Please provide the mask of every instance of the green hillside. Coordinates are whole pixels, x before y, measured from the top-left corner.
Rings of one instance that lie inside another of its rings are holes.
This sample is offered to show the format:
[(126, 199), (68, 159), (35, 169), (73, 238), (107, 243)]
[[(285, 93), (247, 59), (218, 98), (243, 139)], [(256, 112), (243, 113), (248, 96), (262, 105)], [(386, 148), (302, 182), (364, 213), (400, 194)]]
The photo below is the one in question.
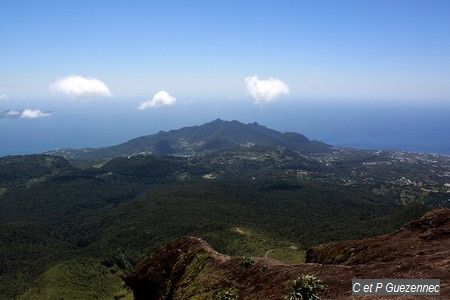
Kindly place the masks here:
[(51, 267), (34, 282), (31, 288), (17, 298), (20, 300), (63, 299), (133, 299), (130, 291), (123, 285), (123, 274), (119, 273), (113, 269), (109, 269), (97, 261), (90, 259), (83, 260), (79, 259), (75, 260), (59, 263)]

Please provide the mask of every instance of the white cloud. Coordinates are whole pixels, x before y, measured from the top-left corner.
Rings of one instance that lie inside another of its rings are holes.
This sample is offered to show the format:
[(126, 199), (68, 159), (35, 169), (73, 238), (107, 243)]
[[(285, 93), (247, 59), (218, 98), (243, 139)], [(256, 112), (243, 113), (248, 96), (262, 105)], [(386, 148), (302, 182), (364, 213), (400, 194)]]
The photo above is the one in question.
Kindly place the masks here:
[(140, 104), (139, 109), (141, 110), (149, 108), (157, 107), (174, 105), (176, 102), (176, 98), (170, 95), (168, 92), (164, 91), (160, 91), (155, 94), (151, 100), (145, 101)]
[(23, 118), (27, 118), (31, 119), (44, 117), (48, 117), (52, 115), (52, 113), (48, 112), (42, 112), (42, 111), (38, 109), (36, 110), (30, 109), (27, 109), (23, 110), (20, 117)]
[(273, 101), (280, 96), (289, 94), (290, 90), (288, 86), (282, 81), (276, 78), (270, 78), (265, 80), (261, 79), (261, 80), (256, 76), (246, 77), (245, 81), (247, 86), (247, 89), (251, 96), (255, 99), (255, 103), (260, 103), (269, 102)]
[(4, 94), (0, 94), (0, 101), (7, 100), (8, 97), (6, 97), (8, 96)]
[(107, 85), (103, 82), (95, 78), (84, 77), (77, 75), (72, 75), (64, 78), (59, 79), (50, 85), (50, 90), (64, 94), (71, 97), (81, 98), (86, 97), (96, 97), (101, 96), (106, 97), (113, 96), (109, 89)]
[(34, 110), (35, 109), (25, 109), (23, 110), (11, 110), (5, 111), (0, 114), (0, 117), (5, 118), (14, 118), (33, 119), (37, 118), (48, 117), (52, 115), (52, 113), (50, 112), (44, 112), (38, 109)]

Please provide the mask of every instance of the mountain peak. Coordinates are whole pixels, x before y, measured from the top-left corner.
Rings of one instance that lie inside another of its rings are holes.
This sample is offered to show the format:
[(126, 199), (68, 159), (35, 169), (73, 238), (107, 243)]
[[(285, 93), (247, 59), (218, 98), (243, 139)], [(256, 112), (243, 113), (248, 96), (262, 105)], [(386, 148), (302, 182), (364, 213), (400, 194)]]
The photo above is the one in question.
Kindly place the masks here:
[(208, 124), (221, 123), (228, 122), (221, 119), (222, 118), (218, 118), (214, 120), (201, 125), (199, 126), (201, 126)]

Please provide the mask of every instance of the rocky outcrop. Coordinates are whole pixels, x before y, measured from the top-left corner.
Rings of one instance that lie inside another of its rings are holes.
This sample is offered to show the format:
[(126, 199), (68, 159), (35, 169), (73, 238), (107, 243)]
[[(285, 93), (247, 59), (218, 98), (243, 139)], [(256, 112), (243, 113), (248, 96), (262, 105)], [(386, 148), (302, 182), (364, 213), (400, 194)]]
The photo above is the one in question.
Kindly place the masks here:
[(425, 214), (421, 219), (408, 223), (404, 228), (392, 234), (362, 240), (322, 245), (310, 249), (307, 254), (308, 263), (291, 265), (270, 259), (254, 258), (252, 264), (244, 264), (242, 258), (226, 256), (216, 252), (203, 240), (193, 237), (187, 237), (168, 244), (158, 249), (155, 253), (138, 264), (132, 273), (126, 277), (126, 283), (133, 291), (135, 299), (216, 299), (221, 291), (228, 288), (236, 289), (240, 299), (284, 299), (289, 292), (293, 280), (303, 274), (314, 274), (326, 283), (327, 287), (323, 299), (340, 299), (351, 298), (351, 278), (441, 278), (441, 299), (450, 299), (450, 209), (440, 209)]
[(329, 264), (352, 265), (383, 263), (411, 265), (412, 259), (420, 257), (414, 265), (428, 266), (427, 270), (436, 262), (444, 262), (449, 263), (450, 257), (450, 210), (445, 208), (431, 211), (427, 213), (419, 219), (406, 224), (403, 228), (394, 233), (361, 240), (354, 240), (321, 245), (312, 248), (307, 251), (307, 261), (316, 263)]

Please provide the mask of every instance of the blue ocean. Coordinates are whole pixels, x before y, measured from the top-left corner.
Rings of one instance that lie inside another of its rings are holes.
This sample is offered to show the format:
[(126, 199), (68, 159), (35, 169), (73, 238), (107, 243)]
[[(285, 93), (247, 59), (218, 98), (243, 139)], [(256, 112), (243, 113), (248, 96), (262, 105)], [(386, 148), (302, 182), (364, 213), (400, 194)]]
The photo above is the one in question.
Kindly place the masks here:
[(311, 139), (319, 140), (338, 146), (345, 146), (366, 149), (386, 149), (443, 154), (450, 154), (450, 102), (398, 102), (394, 104), (386, 102), (359, 103), (355, 101), (293, 101), (263, 105), (255, 105), (249, 101), (226, 100), (222, 99), (186, 101), (171, 107), (151, 109), (143, 111), (137, 109), (137, 100), (119, 100), (115, 99), (101, 102), (66, 103), (50, 101), (19, 101), (0, 104), (0, 111), (32, 107), (52, 111), (53, 116), (35, 119), (0, 118), (0, 156), (20, 154), (38, 153), (59, 148), (99, 147), (112, 145), (140, 136), (155, 133), (161, 130), (177, 129), (183, 126), (199, 125), (217, 118), (247, 122), (256, 122), (279, 131), (294, 131), (302, 133)]

